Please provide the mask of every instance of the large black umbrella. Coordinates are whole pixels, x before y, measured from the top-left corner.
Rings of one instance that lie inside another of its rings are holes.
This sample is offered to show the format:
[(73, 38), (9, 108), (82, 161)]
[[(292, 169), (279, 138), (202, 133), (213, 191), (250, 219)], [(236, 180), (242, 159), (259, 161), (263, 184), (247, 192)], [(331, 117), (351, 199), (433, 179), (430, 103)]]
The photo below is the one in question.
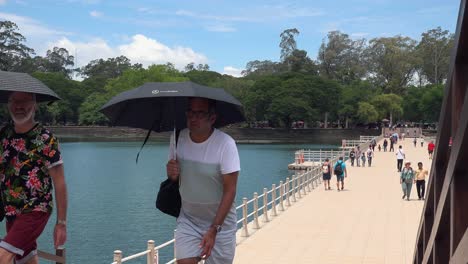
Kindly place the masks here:
[(191, 97), (200, 97), (212, 99), (216, 101), (216, 111), (218, 117), (214, 127), (220, 127), (230, 124), (245, 121), (241, 103), (230, 94), (219, 88), (213, 88), (201, 85), (189, 81), (187, 82), (155, 82), (147, 83), (135, 89), (124, 92), (114, 97), (99, 110), (110, 119), (112, 125), (117, 126), (125, 126), (146, 129), (151, 129), (156, 132), (169, 131), (175, 129), (181, 129), (186, 127), (186, 119), (185, 115), (188, 105), (188, 99)]
[(25, 73), (10, 72), (4, 71), (0, 71), (0, 103), (5, 103), (8, 101), (8, 97), (9, 93), (14, 92), (25, 92), (32, 93), (36, 94), (36, 101), (40, 102), (54, 101), (62, 99), (58, 95), (39, 80)]

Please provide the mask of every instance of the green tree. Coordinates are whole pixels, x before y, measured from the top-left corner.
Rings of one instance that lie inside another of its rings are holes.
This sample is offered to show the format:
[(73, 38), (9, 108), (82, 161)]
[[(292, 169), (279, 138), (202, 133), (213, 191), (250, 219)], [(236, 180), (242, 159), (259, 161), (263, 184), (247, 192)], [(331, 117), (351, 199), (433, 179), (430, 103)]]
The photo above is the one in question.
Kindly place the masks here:
[(377, 121), (379, 114), (376, 109), (373, 105), (367, 102), (359, 102), (358, 106), (357, 115), (360, 121), (370, 123), (368, 122), (373, 122)]
[(284, 63), (289, 66), (291, 71), (294, 72), (304, 73), (309, 74), (316, 75), (317, 73), (317, 68), (313, 60), (312, 60), (307, 56), (307, 52), (305, 50), (301, 50), (295, 49), (291, 54), (291, 55), (286, 58)]
[(108, 80), (121, 76), (125, 71), (130, 70), (135, 70), (142, 69), (142, 65), (137, 63), (132, 65), (131, 60), (124, 56), (120, 56), (118, 57), (105, 59), (97, 59), (90, 62), (85, 66), (79, 69), (80, 76), (86, 77), (83, 81), (84, 85), (88, 87), (94, 91), (103, 91), (104, 88)]
[(63, 99), (56, 102), (49, 106), (43, 105), (39, 112), (38, 117), (41, 120), (45, 122), (54, 124), (59, 123), (63, 124), (70, 123), (78, 123), (79, 111), (80, 106), (85, 99), (91, 92), (78, 81), (71, 80), (62, 73), (57, 72), (53, 73), (36, 72), (31, 75), (38, 79), (58, 94)]
[(393, 122), (393, 118), (395, 115), (399, 116), (403, 114), (403, 108), (402, 104), (403, 100), (401, 96), (394, 94), (382, 94), (375, 96), (372, 100), (372, 104), (375, 108), (379, 114), (378, 118), (382, 119), (383, 118), (389, 118), (391, 125)]
[(34, 54), (34, 49), (27, 47), (24, 43), (26, 40), (22, 34), (18, 32), (19, 30), (18, 26), (14, 22), (8, 21), (0, 21), (0, 70), (7, 71), (16, 71), (21, 65), (22, 60), (29, 58), (31, 54)]
[(426, 121), (431, 122), (438, 122), (440, 113), (444, 94), (445, 85), (438, 85), (430, 85), (425, 88), (419, 106), (420, 111), (423, 113), (423, 117)]
[(421, 61), (421, 65), (422, 75), (432, 84), (442, 84), (447, 78), (449, 68), (450, 54), (454, 41), (454, 35), (447, 30), (442, 30), (440, 26), (422, 33), (422, 38), (417, 47), (418, 54)]
[(258, 77), (267, 75), (276, 74), (281, 72), (285, 70), (283, 64), (275, 62), (268, 60), (261, 61), (257, 60), (247, 62), (245, 70), (242, 71), (242, 75), (250, 78), (254, 77)]
[(341, 96), (340, 94), (341, 102), (338, 111), (339, 116), (343, 117), (345, 120), (345, 128), (349, 128), (349, 121), (359, 121), (360, 119), (358, 113), (358, 106), (361, 101), (367, 102), (371, 100), (379, 91), (368, 81), (361, 81), (357, 80), (348, 85), (343, 85)]
[(355, 80), (359, 80), (365, 76), (366, 70), (364, 66), (363, 53), (365, 46), (365, 39), (354, 40), (350, 39), (348, 35), (339, 31), (330, 31), (327, 36), (327, 40), (322, 42), (321, 46), (318, 53), (318, 60), (320, 75), (329, 78), (334, 79), (344, 84), (347, 84)]
[(417, 59), (415, 53), (416, 41), (408, 37), (398, 36), (393, 37), (383, 38), (375, 38), (369, 41), (369, 46), (366, 50), (366, 54), (368, 65), (368, 73), (376, 85), (383, 88), (383, 93), (395, 93), (400, 94), (404, 92), (406, 87), (412, 79), (415, 71)]
[(54, 72), (61, 73), (70, 78), (73, 70), (68, 67), (74, 66), (74, 56), (70, 55), (68, 51), (64, 48), (55, 47), (51, 50), (47, 50), (46, 57), (42, 58), (44, 63), (40, 69), (41, 71), (46, 72)]
[(147, 82), (179, 82), (188, 80), (183, 74), (183, 73), (176, 70), (172, 64), (167, 64), (165, 65), (153, 65), (145, 69), (133, 69), (125, 71), (121, 76), (109, 80), (104, 88), (104, 92), (96, 92), (90, 95), (83, 103), (79, 110), (80, 115), (79, 120), (80, 124), (90, 125), (91, 124), (103, 124), (107, 123), (107, 119), (98, 111), (104, 104), (114, 96), (122, 92), (133, 89)]
[(297, 49), (297, 44), (295, 38), (295, 36), (299, 35), (300, 32), (295, 28), (290, 28), (292, 29), (287, 29), (283, 31), (280, 35), (281, 39), (279, 46), (281, 49), (281, 61), (285, 61), (287, 57), (291, 55), (293, 51)]

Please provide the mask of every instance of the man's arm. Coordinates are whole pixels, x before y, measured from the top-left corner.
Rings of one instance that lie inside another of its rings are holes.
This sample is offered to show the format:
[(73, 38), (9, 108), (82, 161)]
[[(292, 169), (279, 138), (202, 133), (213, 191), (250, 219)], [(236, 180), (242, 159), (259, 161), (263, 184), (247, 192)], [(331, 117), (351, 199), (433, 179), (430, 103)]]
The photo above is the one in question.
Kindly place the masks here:
[(236, 192), (237, 181), (239, 173), (238, 171), (222, 175), (223, 181), (223, 195), (214, 220), (211, 227), (204, 236), (200, 246), (203, 250), (202, 249), (201, 257), (205, 259), (211, 255), (211, 251), (214, 246), (217, 231), (215, 226), (223, 224), (225, 219), (231, 208), (235, 198)]
[(226, 216), (229, 212), (234, 201), (236, 193), (236, 188), (239, 171), (228, 174), (222, 175), (223, 179), (223, 194), (222, 199), (215, 218), (212, 225), (222, 225)]
[(67, 190), (65, 180), (64, 172), (64, 168), (62, 164), (49, 168), (49, 173), (52, 178), (55, 190), (55, 196), (57, 211), (57, 223), (54, 230), (54, 244), (56, 248), (62, 245), (66, 242), (66, 227), (67, 205)]

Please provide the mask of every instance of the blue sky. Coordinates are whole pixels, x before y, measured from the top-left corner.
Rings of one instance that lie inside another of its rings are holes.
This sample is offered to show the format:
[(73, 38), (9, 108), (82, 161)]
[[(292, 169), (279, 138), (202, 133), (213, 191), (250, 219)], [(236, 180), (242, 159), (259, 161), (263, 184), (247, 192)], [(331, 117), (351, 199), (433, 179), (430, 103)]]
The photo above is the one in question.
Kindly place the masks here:
[(296, 27), (301, 32), (297, 38), (298, 48), (306, 50), (311, 58), (315, 59), (322, 40), (330, 30), (339, 30), (355, 38), (364, 38), (368, 39), (399, 34), (419, 39), (422, 32), (439, 26), (454, 33), (460, 0), (344, 0), (312, 1), (295, 0), (269, 1), (249, 0), (224, 1), (206, 0), (159, 1), (141, 0), (126, 1), (82, 0), (0, 0), (0, 20), (12, 20), (20, 26), (20, 31), (27, 39), (27, 45), (35, 49), (37, 54), (43, 56), (47, 50), (55, 46), (64, 47), (77, 57), (78, 66), (86, 65), (92, 59), (125, 55), (135, 62), (140, 62), (146, 66), (155, 63), (173, 62), (179, 70), (191, 62), (209, 64), (211, 69), (223, 73), (238, 75), (250, 60), (269, 60), (278, 61), (280, 54), (279, 44), (281, 31)]

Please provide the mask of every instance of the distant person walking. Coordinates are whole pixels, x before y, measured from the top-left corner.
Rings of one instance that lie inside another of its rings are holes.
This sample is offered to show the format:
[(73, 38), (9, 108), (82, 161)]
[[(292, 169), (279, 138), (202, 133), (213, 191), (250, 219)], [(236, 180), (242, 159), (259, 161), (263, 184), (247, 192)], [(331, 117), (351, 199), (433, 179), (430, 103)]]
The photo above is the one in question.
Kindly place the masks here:
[(354, 166), (354, 162), (356, 157), (356, 152), (354, 148), (352, 149), (351, 150), (349, 154), (349, 157), (351, 162), (351, 166)]
[(394, 141), (395, 142), (394, 138), (391, 138), (390, 143), (390, 147), (389, 151), (392, 152), (394, 151), (394, 143), (395, 145)]
[(402, 186), (403, 194), (402, 199), (406, 199), (405, 198), (409, 201), (413, 182), (415, 173), (414, 172), (412, 168), (410, 166), (411, 164), (408, 160), (405, 164), (405, 166), (401, 172), (400, 177), (400, 182)]
[(422, 148), (424, 145), (424, 138), (421, 137), (420, 142)]
[(388, 142), (388, 140), (386, 139), (384, 139), (383, 146), (384, 152), (387, 152)]
[(339, 183), (341, 182), (341, 190), (345, 189), (344, 188), (344, 178), (348, 176), (348, 175), (345, 162), (343, 161), (343, 157), (340, 157), (339, 159), (334, 166), (334, 174), (336, 175), (337, 179), (337, 190), (340, 191), (340, 187)]
[(322, 176), (324, 183), (325, 190), (331, 190), (330, 184), (331, 174), (331, 166), (328, 158), (324, 160), (326, 161), (322, 164)]
[(375, 138), (374, 137), (371, 141), (371, 146), (373, 151), (375, 151), (375, 147), (377, 143), (376, 142)]
[(418, 162), (418, 168), (415, 173), (416, 176), (415, 179), (416, 186), (419, 200), (424, 200), (425, 190), (425, 179), (427, 175), (428, 177), (428, 170), (426, 170), (423, 168), (423, 164), (422, 162)]
[(367, 154), (368, 166), (371, 167), (373, 156), (374, 158), (374, 152), (372, 147), (370, 146), (366, 153)]
[(432, 159), (433, 158), (433, 154), (435, 147), (435, 145), (432, 140), (428, 145), (428, 149), (429, 159)]
[(398, 150), (397, 150), (395, 154), (396, 154), (397, 160), (397, 166), (398, 172), (401, 172), (402, 170), (403, 161), (405, 158), (405, 152), (403, 150), (401, 145), (400, 145)]
[(360, 167), (360, 163), (361, 151), (359, 146), (357, 146), (356, 152), (355, 156), (356, 154), (356, 161), (357, 167)]
[(415, 148), (417, 145), (417, 139), (415, 136), (413, 142)]
[(361, 153), (361, 157), (362, 167), (365, 167), (366, 159), (366, 151), (364, 151)]

